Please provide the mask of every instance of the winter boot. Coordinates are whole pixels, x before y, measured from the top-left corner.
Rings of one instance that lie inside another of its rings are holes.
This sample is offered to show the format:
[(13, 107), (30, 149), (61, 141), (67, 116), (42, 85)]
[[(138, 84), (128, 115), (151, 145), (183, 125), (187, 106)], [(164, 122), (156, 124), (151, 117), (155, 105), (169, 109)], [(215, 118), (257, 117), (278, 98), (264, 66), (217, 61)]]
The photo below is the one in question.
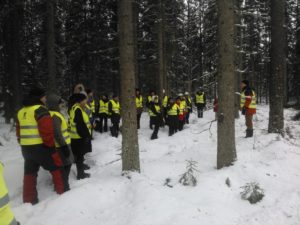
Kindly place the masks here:
[(90, 177), (90, 174), (88, 173), (83, 172), (85, 171), (82, 171), (78, 172), (77, 176), (77, 180), (88, 178)]
[(253, 129), (247, 129), (246, 132), (246, 138), (251, 137), (253, 137)]
[(90, 168), (90, 166), (84, 163), (83, 164), (83, 170), (89, 170)]

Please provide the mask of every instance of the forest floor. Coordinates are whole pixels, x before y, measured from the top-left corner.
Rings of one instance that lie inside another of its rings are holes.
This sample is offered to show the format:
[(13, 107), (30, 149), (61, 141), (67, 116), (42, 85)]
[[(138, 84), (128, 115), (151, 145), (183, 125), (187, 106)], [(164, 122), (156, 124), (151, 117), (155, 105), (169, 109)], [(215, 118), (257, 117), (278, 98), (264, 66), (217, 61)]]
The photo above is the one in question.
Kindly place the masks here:
[[(54, 191), (49, 173), (41, 169), (38, 178), (39, 205), (22, 204), (23, 159), (13, 131), (9, 132), (9, 127), (1, 124), (0, 137), (3, 146), (0, 146), (0, 160), (5, 164), (5, 176), (10, 192), (12, 208), (21, 225), (156, 225), (299, 225), (300, 217), (300, 122), (290, 120), (296, 111), (289, 109), (285, 110), (285, 125), (287, 133), (284, 137), (274, 134), (268, 134), (267, 130), (268, 122), (268, 106), (260, 105), (254, 122), (255, 134), (253, 138), (245, 138), (244, 117), (236, 120), (236, 138), (237, 160), (232, 167), (216, 170), (217, 147), (216, 122), (213, 122), (209, 132), (208, 128), (215, 115), (212, 111), (205, 112), (203, 119), (197, 119), (194, 113), (191, 117), (190, 122), (183, 131), (169, 138), (167, 127), (160, 129), (157, 140), (150, 140), (151, 132), (149, 125), (147, 112), (143, 114), (141, 127), (139, 134), (141, 173), (130, 173), (130, 177), (121, 175), (121, 136), (114, 138), (107, 133), (103, 134), (95, 133), (93, 144), (93, 152), (88, 155), (86, 161), (91, 167), (91, 178), (77, 181), (75, 166), (72, 167), (70, 178), (71, 191), (59, 196)], [(265, 197), (258, 203), (252, 204), (242, 199), (240, 193), (243, 185), (256, 181), (264, 191)], [(196, 186), (184, 186), (178, 182), (182, 174), (186, 172), (187, 160), (197, 161), (197, 171), (195, 175), (198, 182)], [(226, 178), (230, 179), (230, 188), (225, 183)]]

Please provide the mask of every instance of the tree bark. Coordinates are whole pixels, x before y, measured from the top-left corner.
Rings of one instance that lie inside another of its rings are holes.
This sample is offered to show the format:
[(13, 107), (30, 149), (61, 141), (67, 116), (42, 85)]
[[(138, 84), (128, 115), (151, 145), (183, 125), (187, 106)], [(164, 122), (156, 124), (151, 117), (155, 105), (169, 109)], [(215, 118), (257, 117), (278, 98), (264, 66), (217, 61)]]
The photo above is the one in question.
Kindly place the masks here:
[(158, 30), (158, 53), (159, 57), (158, 68), (159, 66), (158, 80), (159, 84), (158, 85), (159, 88), (158, 93), (161, 98), (163, 95), (163, 89), (166, 89), (166, 80), (167, 75), (166, 62), (166, 58), (165, 39), (165, 25), (164, 6), (164, 0), (159, 0), (158, 6), (159, 8)]
[(218, 12), (218, 70), (218, 102), (219, 106), (218, 113), (218, 135), (217, 158), (217, 168), (219, 169), (223, 167), (232, 165), (236, 159), (235, 136), (235, 83), (236, 79), (235, 74), (235, 44), (234, 37), (235, 33), (234, 28), (235, 28), (234, 19), (234, 0), (217, 0)]
[(296, 71), (295, 76), (296, 86), (295, 84), (296, 91), (297, 105), (300, 105), (300, 0), (298, 0), (297, 7), (297, 24), (296, 41), (297, 41), (296, 48)]
[(48, 83), (48, 91), (52, 93), (56, 93), (58, 92), (57, 88), (56, 75), (56, 64), (55, 43), (55, 30), (54, 25), (55, 5), (55, 0), (47, 0), (46, 3), (47, 22), (46, 23), (46, 39), (47, 47), (46, 45), (47, 63)]
[(118, 0), (118, 11), (119, 39), (120, 61), (121, 86), (121, 90), (122, 116), (122, 171), (140, 171), (139, 152), (138, 138), (137, 131), (137, 118), (135, 100), (135, 68), (134, 64), (135, 60), (134, 47), (135, 42), (133, 37), (132, 0)]
[(270, 100), (269, 125), (268, 129), (269, 133), (283, 133), (284, 127), (284, 115), (283, 115), (285, 83), (286, 73), (286, 40), (285, 17), (285, 0), (271, 0), (271, 65), (270, 84), (269, 88)]

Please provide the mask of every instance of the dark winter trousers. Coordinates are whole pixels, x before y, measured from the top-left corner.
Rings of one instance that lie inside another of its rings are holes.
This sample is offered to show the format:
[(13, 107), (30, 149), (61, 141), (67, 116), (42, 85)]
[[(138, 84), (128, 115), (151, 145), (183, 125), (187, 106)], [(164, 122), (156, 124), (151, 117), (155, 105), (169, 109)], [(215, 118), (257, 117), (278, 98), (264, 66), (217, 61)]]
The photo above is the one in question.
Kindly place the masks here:
[(178, 128), (178, 117), (177, 115), (173, 116), (170, 116), (169, 114), (167, 121), (168, 121), (169, 131), (169, 136), (171, 136), (175, 133), (177, 132)]
[(51, 173), (54, 185), (55, 191), (59, 194), (64, 193), (68, 188), (64, 179), (62, 164), (62, 160), (58, 154), (54, 149), (48, 148), (41, 145), (36, 145), (34, 146), (22, 146), (22, 153), (25, 161), (24, 166), (23, 194), (23, 203), (29, 203), (36, 204), (38, 201), (38, 195), (36, 187), (37, 183), (37, 177), (40, 166), (47, 170)]
[(151, 116), (150, 119), (150, 121), (151, 119), (154, 126), (154, 129), (152, 134), (151, 137), (152, 141), (154, 139), (156, 139), (158, 138), (158, 134), (159, 128), (161, 124), (161, 120), (159, 116)]
[(140, 129), (140, 121), (142, 113), (137, 113), (137, 129)]
[(199, 104), (196, 104), (197, 108), (198, 118), (203, 118), (203, 112), (205, 105), (201, 103), (197, 103)]
[(103, 131), (106, 132), (108, 131), (107, 123), (108, 119), (108, 115), (105, 113), (100, 113), (99, 116), (100, 121), (99, 122), (99, 130), (102, 134)]
[(253, 128), (253, 124), (252, 119), (253, 121), (253, 115), (251, 114), (247, 114), (246, 112), (245, 119), (245, 123), (248, 130), (252, 130)]
[(185, 120), (179, 120), (178, 123), (178, 130), (181, 131), (182, 131), (185, 123)]
[(117, 115), (112, 115), (111, 118), (112, 125), (111, 130), (111, 135), (114, 137), (118, 137), (119, 130), (120, 116), (121, 115), (115, 114)]
[(190, 110), (189, 108), (185, 116), (185, 123), (188, 124), (189, 124)]
[(84, 161), (84, 154), (88, 152), (89, 144), (87, 139), (86, 139), (80, 138), (82, 139), (71, 139), (71, 146), (74, 157), (77, 170), (77, 176), (80, 177), (84, 172), (84, 165), (83, 167)]

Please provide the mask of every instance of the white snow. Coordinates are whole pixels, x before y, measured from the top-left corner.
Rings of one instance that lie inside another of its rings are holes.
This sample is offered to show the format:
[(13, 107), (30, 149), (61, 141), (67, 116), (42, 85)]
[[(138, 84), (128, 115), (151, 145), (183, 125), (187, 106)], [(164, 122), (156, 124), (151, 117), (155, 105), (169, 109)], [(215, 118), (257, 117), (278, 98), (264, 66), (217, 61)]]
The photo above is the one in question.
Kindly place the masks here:
[[(121, 175), (121, 137), (113, 138), (108, 134), (96, 134), (93, 143), (93, 152), (87, 156), (87, 163), (92, 166), (91, 172), (91, 178), (78, 181), (75, 178), (75, 167), (73, 166), (70, 178), (71, 191), (59, 196), (53, 190), (52, 182), (49, 173), (41, 169), (38, 178), (38, 189), (40, 203), (34, 206), (22, 203), (23, 158), (13, 133), (9, 133), (10, 127), (4, 125), (0, 130), (0, 138), (10, 135), (11, 139), (1, 138), (4, 146), (0, 146), (0, 159), (5, 165), (5, 176), (9, 189), (12, 202), (12, 208), (21, 225), (159, 225), (298, 225), (300, 220), (300, 133), (299, 122), (294, 122), (289, 118), (297, 112), (290, 109), (285, 111), (286, 125), (291, 133), (284, 138), (275, 134), (267, 134), (268, 114), (268, 106), (259, 106), (258, 113), (255, 119), (255, 137), (245, 139), (244, 117), (236, 120), (236, 142), (238, 159), (233, 166), (219, 170), (216, 169), (216, 122), (212, 124), (211, 131), (201, 132), (209, 127), (209, 121), (214, 119), (213, 111), (205, 112), (203, 119), (199, 119), (193, 114), (190, 120), (191, 124), (185, 126), (184, 130), (171, 137), (167, 136), (167, 127), (159, 130), (159, 139), (150, 141), (151, 131), (148, 127), (148, 116), (145, 112), (142, 117), (142, 127), (139, 134), (141, 173), (129, 173), (130, 178)], [(264, 189), (265, 195), (261, 202), (252, 205), (240, 197), (241, 187), (250, 182), (256, 182)], [(178, 181), (180, 177), (186, 170), (186, 161), (191, 159), (198, 162), (197, 186), (193, 187), (181, 185)], [(230, 178), (231, 188), (225, 184), (226, 177)], [(167, 178), (169, 178), (171, 187), (164, 185)]]

